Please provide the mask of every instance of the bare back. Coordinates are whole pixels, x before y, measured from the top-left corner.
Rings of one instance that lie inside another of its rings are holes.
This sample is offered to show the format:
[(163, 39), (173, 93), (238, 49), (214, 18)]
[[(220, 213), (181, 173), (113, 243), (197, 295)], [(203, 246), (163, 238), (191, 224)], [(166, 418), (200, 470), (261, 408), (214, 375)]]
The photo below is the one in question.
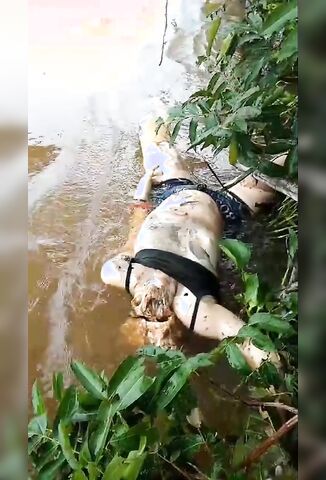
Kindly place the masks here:
[(138, 234), (135, 244), (134, 254), (143, 249), (152, 248), (172, 252), (199, 263), (215, 274), (218, 258), (217, 241), (221, 234), (223, 222), (217, 206), (207, 194), (194, 190), (183, 190), (169, 197), (146, 218)]

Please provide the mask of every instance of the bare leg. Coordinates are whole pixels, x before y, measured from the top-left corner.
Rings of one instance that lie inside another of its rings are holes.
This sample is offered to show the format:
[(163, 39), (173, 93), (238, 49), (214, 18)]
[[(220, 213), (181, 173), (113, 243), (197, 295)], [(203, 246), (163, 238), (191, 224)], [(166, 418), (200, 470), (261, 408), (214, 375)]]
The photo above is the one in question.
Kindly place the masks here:
[[(261, 205), (272, 204), (275, 198), (275, 191), (271, 187), (267, 186), (263, 181), (257, 180), (251, 175), (250, 175), (234, 186), (230, 188), (230, 192), (235, 194), (243, 201), (248, 205), (253, 214), (259, 211)], [(283, 156), (278, 158), (273, 162), (279, 165), (284, 165), (285, 160), (286, 156)]]

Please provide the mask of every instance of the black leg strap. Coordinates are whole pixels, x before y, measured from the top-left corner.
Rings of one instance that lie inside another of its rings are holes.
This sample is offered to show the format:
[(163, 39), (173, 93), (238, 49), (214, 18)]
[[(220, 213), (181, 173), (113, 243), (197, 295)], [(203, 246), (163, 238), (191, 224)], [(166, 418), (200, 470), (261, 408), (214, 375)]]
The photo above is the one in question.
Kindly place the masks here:
[(197, 315), (200, 301), (200, 298), (196, 297), (196, 301), (195, 303), (193, 312), (190, 327), (190, 331), (194, 331), (194, 327), (196, 322)]
[(131, 259), (129, 264), (128, 267), (126, 277), (125, 283), (125, 287), (126, 291), (130, 294), (130, 280), (131, 274), (133, 267), (134, 259)]

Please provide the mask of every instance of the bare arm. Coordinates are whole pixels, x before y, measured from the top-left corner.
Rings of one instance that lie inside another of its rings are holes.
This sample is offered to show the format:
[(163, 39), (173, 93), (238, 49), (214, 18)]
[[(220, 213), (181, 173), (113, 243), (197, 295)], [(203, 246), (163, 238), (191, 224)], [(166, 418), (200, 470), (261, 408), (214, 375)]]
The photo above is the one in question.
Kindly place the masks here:
[[(194, 333), (207, 338), (215, 339), (221, 341), (229, 337), (234, 337), (245, 324), (242, 320), (230, 311), (221, 305), (217, 304), (212, 297), (204, 297), (201, 301), (199, 307), (194, 328)], [(196, 299), (193, 294), (183, 286), (179, 285), (178, 292), (174, 299), (173, 308), (177, 316), (184, 325), (189, 329)], [(268, 359), (277, 365), (280, 363), (278, 357), (275, 353), (270, 354), (256, 347), (247, 338), (243, 343), (238, 345), (244, 356), (249, 366), (253, 369), (258, 368), (264, 360)]]

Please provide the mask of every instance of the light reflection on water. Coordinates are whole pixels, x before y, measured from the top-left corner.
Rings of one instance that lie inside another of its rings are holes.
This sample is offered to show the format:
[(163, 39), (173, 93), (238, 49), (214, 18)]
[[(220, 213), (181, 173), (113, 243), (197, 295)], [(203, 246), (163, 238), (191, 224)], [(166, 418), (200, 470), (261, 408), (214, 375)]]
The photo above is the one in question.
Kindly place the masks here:
[[(158, 66), (164, 22), (164, 1), (114, 2), (50, 2), (32, 0), (30, 10), (31, 45), (30, 50), (29, 125), (30, 149), (29, 174), (29, 357), (30, 383), (37, 376), (41, 378), (44, 387), (49, 390), (52, 372), (59, 369), (67, 371), (71, 358), (81, 359), (97, 368), (112, 371), (125, 355), (134, 351), (138, 340), (125, 335), (120, 329), (129, 313), (129, 299), (125, 293), (105, 288), (101, 283), (99, 273), (103, 261), (123, 244), (128, 232), (128, 203), (142, 171), (139, 157), (138, 126), (145, 114), (157, 111), (162, 99), (170, 104), (186, 98), (190, 89), (197, 88), (193, 78), (200, 84), (200, 76), (194, 77), (189, 70), (194, 62), (193, 42), (188, 39), (183, 49), (184, 60), (180, 58), (180, 48), (176, 49), (177, 61), (165, 57), (162, 67)], [(180, 17), (178, 10), (183, 1), (174, 0), (171, 12), (190, 35), (200, 28), (200, 0), (195, 1)], [(179, 41), (175, 37), (169, 52), (170, 57)]]

